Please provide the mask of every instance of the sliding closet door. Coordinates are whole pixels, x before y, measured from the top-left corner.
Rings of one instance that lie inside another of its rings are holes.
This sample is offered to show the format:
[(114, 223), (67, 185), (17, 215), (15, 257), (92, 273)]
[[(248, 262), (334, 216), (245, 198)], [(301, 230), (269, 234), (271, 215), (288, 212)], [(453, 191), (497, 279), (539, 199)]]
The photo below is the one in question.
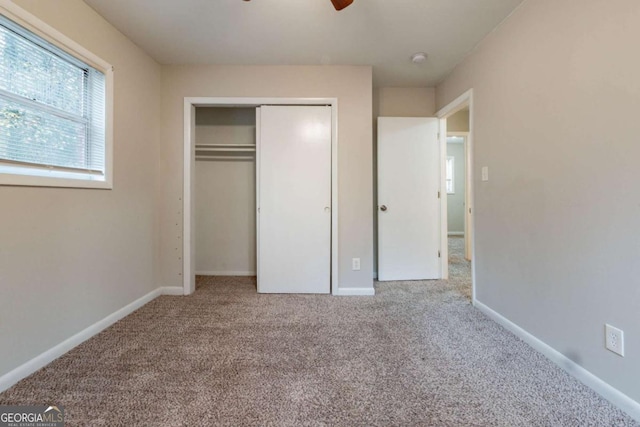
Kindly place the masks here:
[(257, 160), (258, 200), (258, 293), (330, 293), (331, 185), (331, 107), (319, 106), (264, 106), (259, 108)]

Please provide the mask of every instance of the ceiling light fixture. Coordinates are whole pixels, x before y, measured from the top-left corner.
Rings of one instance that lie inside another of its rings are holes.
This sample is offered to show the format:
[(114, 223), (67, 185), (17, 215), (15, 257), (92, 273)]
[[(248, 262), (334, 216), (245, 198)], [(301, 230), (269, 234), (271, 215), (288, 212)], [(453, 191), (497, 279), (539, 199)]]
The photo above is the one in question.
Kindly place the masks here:
[(416, 53), (411, 56), (411, 61), (415, 64), (420, 64), (425, 62), (427, 58), (427, 54), (423, 52), (418, 52), (420, 53)]

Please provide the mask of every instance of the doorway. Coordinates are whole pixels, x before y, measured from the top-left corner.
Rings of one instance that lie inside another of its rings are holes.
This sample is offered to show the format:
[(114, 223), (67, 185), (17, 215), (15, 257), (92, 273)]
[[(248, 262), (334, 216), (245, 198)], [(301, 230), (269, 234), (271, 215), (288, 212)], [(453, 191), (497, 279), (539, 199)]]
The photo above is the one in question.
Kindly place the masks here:
[(331, 199), (331, 208), (328, 214), (331, 218), (330, 233), (330, 288), (332, 294), (337, 295), (339, 290), (338, 275), (338, 268), (337, 232), (338, 228), (337, 157), (338, 148), (337, 129), (337, 98), (224, 98), (186, 97), (184, 101), (184, 155), (183, 196), (182, 200), (183, 206), (183, 291), (186, 296), (195, 292), (196, 261), (195, 217), (195, 195), (196, 119), (196, 107), (240, 107), (255, 108), (266, 105), (277, 106), (329, 106), (331, 111), (331, 169), (330, 173)]
[[(469, 196), (467, 189), (469, 184), (468, 163), (468, 125), (460, 126), (465, 131), (451, 131), (450, 120), (447, 124), (447, 153), (445, 177), (445, 189), (447, 196), (447, 231), (449, 239), (458, 238), (463, 241), (463, 255), (466, 260), (471, 261), (471, 248), (469, 236), (470, 211), (468, 207), (470, 204), (468, 200)], [(462, 110), (452, 117), (462, 115), (463, 119), (468, 118), (468, 110)], [(466, 124), (469, 120), (461, 120), (458, 124)]]
[[(447, 194), (442, 203), (442, 217), (448, 219), (444, 222), (441, 230), (443, 242), (453, 239), (464, 239), (464, 245), (459, 245), (459, 240), (454, 247), (464, 247), (463, 253), (466, 260), (471, 262), (471, 298), (474, 305), (476, 300), (475, 291), (474, 233), (473, 182), (473, 90), (470, 89), (439, 111), (437, 115), (440, 120), (440, 141), (442, 154), (442, 172), (443, 193)], [(449, 261), (449, 245), (442, 245), (447, 250), (442, 260), (442, 267), (448, 279)]]
[(465, 160), (466, 136), (447, 132), (447, 141), (446, 178), (445, 185), (446, 191), (448, 215), (447, 214), (448, 234), (449, 238), (454, 237), (459, 237), (464, 238), (465, 234), (465, 217), (466, 173)]

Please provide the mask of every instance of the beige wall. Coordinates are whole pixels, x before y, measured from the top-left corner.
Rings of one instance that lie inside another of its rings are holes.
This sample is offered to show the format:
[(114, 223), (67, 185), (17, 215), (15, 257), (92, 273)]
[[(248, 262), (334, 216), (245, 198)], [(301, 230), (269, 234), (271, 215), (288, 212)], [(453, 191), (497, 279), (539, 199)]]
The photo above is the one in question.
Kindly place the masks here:
[(377, 89), (377, 116), (414, 117), (431, 117), (435, 116), (435, 88), (409, 87), (383, 87)]
[[(475, 248), (476, 254), (477, 299), (632, 398), (640, 402), (640, 266), (638, 262), (640, 221), (640, 147), (635, 136), (640, 134), (640, 58), (633, 42), (640, 39), (640, 2), (633, 0), (603, 1), (599, 0), (528, 0), (475, 50), (437, 89), (437, 107), (442, 107), (471, 87), (474, 91)], [(604, 326), (606, 322), (625, 330), (626, 357), (620, 357), (604, 349)], [(489, 166), (489, 182), (479, 181), (480, 166)]]
[(462, 110), (458, 112), (447, 118), (447, 132), (469, 132), (469, 109), (465, 110)]
[(383, 87), (381, 88), (374, 88), (373, 101), (373, 197), (373, 205), (374, 221), (373, 225), (374, 233), (374, 274), (377, 274), (377, 232), (378, 224), (377, 195), (377, 118), (381, 116), (392, 117), (434, 117), (436, 112), (435, 107), (435, 88), (411, 87)]
[[(224, 274), (235, 273), (256, 273), (256, 195), (255, 156), (253, 155), (247, 160), (196, 161), (195, 170), (195, 259), (196, 272)], [(196, 144), (255, 144), (256, 126), (256, 108), (197, 108), (196, 119)]]
[(2, 206), (0, 210), (0, 264), (0, 375), (4, 374), (151, 291), (157, 287), (155, 248), (158, 234), (156, 208), (160, 89), (160, 66), (80, 0), (61, 0), (56, 1), (22, 0), (14, 2), (115, 66), (114, 190), (91, 190), (17, 187), (0, 187)]
[[(183, 117), (184, 96), (225, 97), (338, 97), (339, 228), (338, 233), (340, 287), (372, 288), (373, 241), (372, 228), (372, 68), (364, 66), (164, 66), (162, 74), (162, 154), (161, 173), (163, 180), (160, 210), (163, 216), (161, 227), (161, 283), (166, 286), (180, 286), (182, 282), (181, 241), (182, 237)], [(361, 258), (361, 271), (351, 271), (351, 260), (355, 257)]]

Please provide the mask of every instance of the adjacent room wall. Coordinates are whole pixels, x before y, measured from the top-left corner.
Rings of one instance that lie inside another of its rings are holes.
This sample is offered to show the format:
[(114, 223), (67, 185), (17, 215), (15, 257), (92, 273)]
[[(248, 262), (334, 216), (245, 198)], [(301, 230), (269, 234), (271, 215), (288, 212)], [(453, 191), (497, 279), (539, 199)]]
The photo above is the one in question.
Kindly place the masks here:
[(378, 226), (377, 189), (377, 118), (381, 116), (392, 117), (435, 117), (435, 88), (413, 87), (382, 87), (373, 89), (373, 185), (373, 205), (374, 221), (373, 225), (374, 239), (374, 276), (377, 277), (377, 230)]
[[(640, 196), (639, 173), (640, 145), (635, 136), (640, 134), (640, 56), (634, 52), (632, 40), (640, 40), (640, 3), (636, 0), (602, 1), (542, 0), (526, 2), (494, 32), (436, 89), (439, 109), (470, 88), (474, 90), (475, 251), (477, 299), (635, 400), (640, 402), (640, 264), (637, 259), (640, 252)], [(604, 349), (604, 326), (606, 322), (624, 330), (626, 353), (624, 358)], [(482, 166), (489, 166), (489, 182), (481, 182), (479, 172)]]
[(447, 132), (469, 132), (469, 109), (465, 109), (458, 112), (447, 118)]
[[(338, 239), (340, 288), (372, 288), (373, 249), (372, 222), (372, 69), (368, 66), (169, 66), (162, 67), (162, 135), (161, 174), (163, 178), (161, 206), (162, 217), (161, 232), (161, 264), (162, 284), (166, 286), (182, 286), (182, 242), (183, 126), (184, 97), (207, 97), (334, 97), (338, 99), (339, 177), (338, 182), (339, 212)], [(351, 271), (351, 258), (361, 258), (361, 271)]]
[(464, 234), (465, 192), (465, 151), (463, 143), (447, 143), (447, 156), (454, 156), (454, 194), (447, 194), (447, 202), (448, 232), (453, 233), (457, 235)]
[(0, 376), (8, 372), (151, 291), (157, 287), (155, 247), (158, 233), (156, 209), (160, 90), (160, 66), (80, 0), (41, 1), (37, 0), (20, 0), (16, 3), (113, 65), (115, 69), (114, 190), (101, 190), (13, 187), (0, 187), (0, 224), (0, 286), (2, 293), (0, 301)]
[[(256, 274), (256, 196), (255, 153), (251, 153), (247, 160), (237, 160), (195, 161), (195, 238), (196, 272), (203, 274), (225, 275), (240, 274)], [(256, 126), (256, 108), (196, 108), (196, 144), (255, 144)], [(238, 153), (230, 153), (236, 157)]]

